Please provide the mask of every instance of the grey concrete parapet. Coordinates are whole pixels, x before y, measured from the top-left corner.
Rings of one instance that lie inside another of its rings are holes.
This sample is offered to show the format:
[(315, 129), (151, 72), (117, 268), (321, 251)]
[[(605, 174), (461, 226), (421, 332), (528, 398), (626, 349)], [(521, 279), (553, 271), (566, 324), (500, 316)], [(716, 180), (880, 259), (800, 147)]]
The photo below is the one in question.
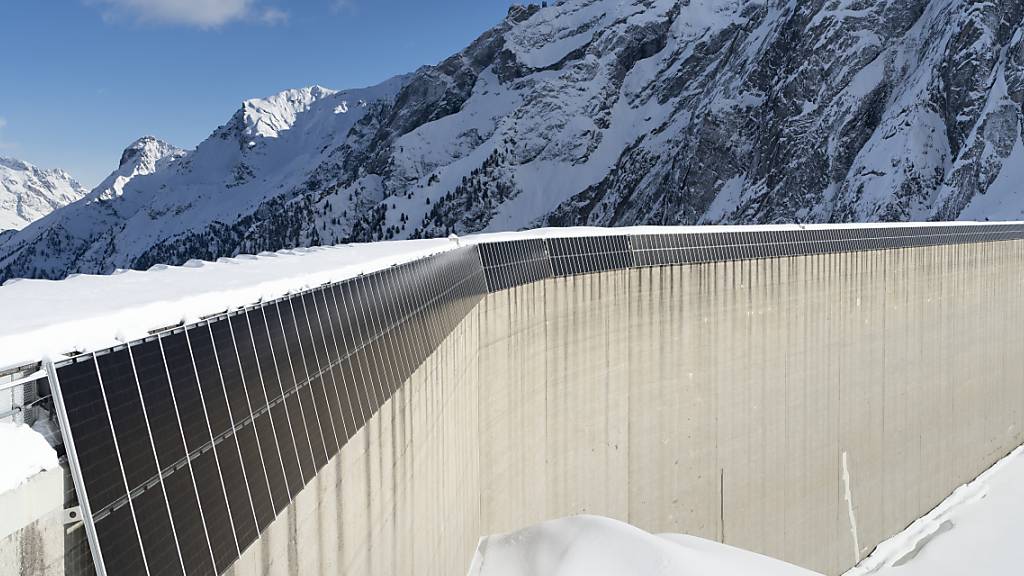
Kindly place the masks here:
[(24, 576), (53, 576), (64, 574), (64, 474), (62, 469), (56, 468), (35, 475), (13, 490), (0, 494), (0, 574)]

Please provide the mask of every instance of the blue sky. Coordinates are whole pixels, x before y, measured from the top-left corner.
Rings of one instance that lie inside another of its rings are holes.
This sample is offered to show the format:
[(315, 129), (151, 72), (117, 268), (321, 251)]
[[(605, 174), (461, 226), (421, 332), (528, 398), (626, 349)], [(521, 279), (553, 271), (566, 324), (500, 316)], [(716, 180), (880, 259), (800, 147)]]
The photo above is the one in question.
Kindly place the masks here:
[(139, 136), (152, 134), (180, 147), (192, 148), (230, 117), (244, 99), (267, 96), (285, 89), (317, 84), (336, 89), (367, 86), (425, 64), (433, 64), (462, 48), (505, 16), (510, 0), (0, 0), (0, 155), (18, 158), (45, 167), (64, 168), (91, 188), (116, 167), (122, 149)]

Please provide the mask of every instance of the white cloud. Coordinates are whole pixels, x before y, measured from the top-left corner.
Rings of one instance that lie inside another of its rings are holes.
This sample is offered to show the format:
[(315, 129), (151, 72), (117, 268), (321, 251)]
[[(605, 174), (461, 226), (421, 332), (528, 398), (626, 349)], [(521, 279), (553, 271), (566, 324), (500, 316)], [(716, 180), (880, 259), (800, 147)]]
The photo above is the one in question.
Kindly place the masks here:
[(331, 5), (331, 10), (334, 12), (340, 12), (344, 11), (349, 12), (354, 12), (356, 9), (356, 4), (355, 0), (332, 0)]
[(101, 7), (103, 17), (109, 21), (133, 20), (138, 22), (193, 26), (204, 29), (220, 27), (231, 22), (240, 20), (257, 21), (269, 24), (278, 24), (287, 20), (287, 14), (275, 8), (257, 8), (255, 0), (86, 0), (89, 4)]
[(259, 20), (268, 25), (275, 25), (287, 23), (289, 16), (287, 12), (274, 8), (266, 8), (260, 15)]

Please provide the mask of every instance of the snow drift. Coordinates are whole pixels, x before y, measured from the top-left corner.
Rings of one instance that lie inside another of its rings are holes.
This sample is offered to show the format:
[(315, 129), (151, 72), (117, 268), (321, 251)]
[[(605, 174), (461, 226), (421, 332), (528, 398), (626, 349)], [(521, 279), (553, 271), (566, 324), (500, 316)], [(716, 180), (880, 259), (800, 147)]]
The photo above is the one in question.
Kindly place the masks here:
[(676, 534), (653, 535), (623, 522), (602, 517), (585, 515), (550, 521), (508, 534), (486, 537), (480, 541), (469, 571), (469, 576), (774, 576), (821, 576), (817, 573), (784, 562), (715, 542), (696, 537)]

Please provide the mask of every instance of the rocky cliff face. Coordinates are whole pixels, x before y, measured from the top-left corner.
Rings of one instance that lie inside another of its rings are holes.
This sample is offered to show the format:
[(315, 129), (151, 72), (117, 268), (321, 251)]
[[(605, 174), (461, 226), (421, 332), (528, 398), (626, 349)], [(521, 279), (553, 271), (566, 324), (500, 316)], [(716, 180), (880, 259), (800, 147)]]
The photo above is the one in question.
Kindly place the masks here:
[(194, 151), (109, 195), (66, 208), (0, 245), (0, 278), (29, 275), (59, 277), (71, 272), (100, 272), (304, 245), (414, 237), (538, 226), (1024, 218), (1022, 119), (1024, 96), (1024, 6), (1017, 0), (806, 0), (569, 0), (549, 6), (513, 7), (505, 20), (451, 59), (369, 89), (337, 92), (314, 86), (248, 102)]
[(66, 172), (62, 170), (46, 170), (18, 160), (0, 157), (0, 244), (13, 235), (12, 231), (22, 228), (56, 209), (82, 198), (86, 193), (85, 189)]

